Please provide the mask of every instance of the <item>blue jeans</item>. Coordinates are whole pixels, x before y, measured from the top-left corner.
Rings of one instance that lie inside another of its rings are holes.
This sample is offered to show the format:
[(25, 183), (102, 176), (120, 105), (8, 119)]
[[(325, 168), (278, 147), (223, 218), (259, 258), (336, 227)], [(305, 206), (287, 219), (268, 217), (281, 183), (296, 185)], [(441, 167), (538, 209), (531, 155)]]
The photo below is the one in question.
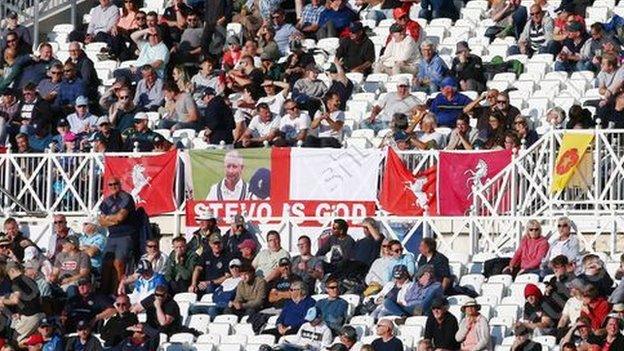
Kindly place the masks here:
[(374, 130), (376, 135), (380, 130), (390, 127), (389, 126), (389, 122), (383, 121), (378, 118), (376, 118), (372, 123), (367, 120), (363, 120), (360, 124), (361, 124), (361, 128), (366, 128)]
[(393, 18), (393, 9), (380, 9), (378, 10), (371, 10), (371, 11), (367, 13), (366, 18), (374, 20), (378, 23), (382, 20), (384, 19)]
[(414, 309), (419, 305), (412, 305), (404, 306), (400, 305), (395, 301), (391, 299), (385, 299), (383, 303), (384, 308), (389, 315), (406, 316), (412, 316)]
[[(587, 70), (592, 70), (592, 68), (588, 68), (588, 66), (585, 62), (581, 61), (576, 62), (572, 61), (556, 61), (554, 67), (555, 71), (560, 71), (571, 72)], [(591, 62), (588, 63), (591, 65)]]

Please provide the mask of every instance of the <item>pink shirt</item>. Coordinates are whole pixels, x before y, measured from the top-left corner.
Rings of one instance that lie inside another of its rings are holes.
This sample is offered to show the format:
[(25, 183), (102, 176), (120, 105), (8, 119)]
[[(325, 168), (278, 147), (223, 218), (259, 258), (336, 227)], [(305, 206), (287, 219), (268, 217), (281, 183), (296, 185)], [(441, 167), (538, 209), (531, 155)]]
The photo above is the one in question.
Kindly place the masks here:
[(476, 323), (472, 325), (465, 338), (461, 345), (461, 350), (474, 350), (476, 346), (479, 342), (476, 330), (477, 330), (476, 325)]
[(135, 18), (137, 13), (138, 12), (128, 12), (127, 16), (120, 17), (119, 22), (118, 20), (117, 26), (126, 30), (130, 30), (138, 28), (138, 24)]
[(510, 265), (514, 267), (519, 266), (523, 270), (539, 268), (542, 261), (548, 252), (549, 246), (547, 239), (541, 236), (532, 240), (527, 234), (521, 240), (520, 244), (513, 257)]

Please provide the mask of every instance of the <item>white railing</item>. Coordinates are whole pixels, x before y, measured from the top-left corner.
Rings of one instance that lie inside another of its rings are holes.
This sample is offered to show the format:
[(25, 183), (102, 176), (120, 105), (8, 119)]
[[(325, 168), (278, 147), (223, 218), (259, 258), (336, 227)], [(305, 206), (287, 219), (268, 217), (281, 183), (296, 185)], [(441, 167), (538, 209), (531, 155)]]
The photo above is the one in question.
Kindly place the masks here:
[[(444, 251), (462, 249), (470, 253), (484, 252), (501, 253), (517, 244), (526, 221), (535, 218), (542, 220), (548, 231), (556, 232), (554, 224), (559, 216), (568, 215), (575, 223), (583, 246), (590, 251), (598, 250), (616, 252), (616, 237), (621, 227), (624, 207), (624, 130), (596, 130), (591, 147), (593, 173), (586, 181), (586, 188), (572, 188), (556, 194), (551, 194), (552, 173), (563, 131), (550, 131), (530, 148), (514, 154), (512, 163), (496, 176), (478, 189), (473, 189), (474, 197), (470, 215), (459, 217), (424, 216), (420, 217), (398, 217), (379, 211), (376, 217), (389, 234), (407, 243), (414, 234), (428, 236), (437, 235)], [(54, 212), (77, 217), (96, 213), (102, 196), (103, 153), (50, 153), (35, 154), (0, 154), (0, 187), (6, 191), (0, 195), (0, 211), (4, 216), (39, 217), (45, 223)], [(185, 212), (184, 167), (178, 169), (175, 189), (176, 211), (161, 217), (175, 221), (173, 232), (182, 232)], [(410, 169), (417, 172), (438, 163), (438, 152), (403, 151), (399, 153)], [(252, 219), (292, 237), (301, 230), (299, 224), (303, 218), (288, 218)], [(322, 228), (329, 223), (329, 217), (305, 218), (306, 221), (317, 221)], [(120, 153), (114, 155), (139, 157), (147, 154), (131, 153)], [(186, 159), (180, 156), (180, 163)]]

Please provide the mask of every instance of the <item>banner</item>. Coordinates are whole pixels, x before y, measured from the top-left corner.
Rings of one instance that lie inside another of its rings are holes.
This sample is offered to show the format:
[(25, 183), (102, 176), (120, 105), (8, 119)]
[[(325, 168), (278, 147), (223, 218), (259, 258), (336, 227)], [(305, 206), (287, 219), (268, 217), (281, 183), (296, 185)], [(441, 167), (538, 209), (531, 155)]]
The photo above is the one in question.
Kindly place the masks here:
[(147, 214), (151, 216), (157, 215), (175, 210), (174, 193), (173, 194), (177, 157), (177, 151), (173, 150), (158, 156), (125, 157), (109, 156), (105, 156), (104, 161), (105, 165), (104, 180), (104, 196), (109, 195), (108, 182), (113, 178), (118, 178), (121, 183), (122, 189), (132, 195), (137, 207), (143, 207)]
[(511, 150), (499, 150), (497, 151), (487, 151), (479, 152), (475, 151), (467, 152), (456, 152), (440, 151), (438, 169), (438, 211), (439, 215), (458, 216), (466, 215), (469, 210), (473, 200), (472, 187), (478, 184), (482, 185), (501, 171), (510, 163), (512, 154)]
[(419, 216), (424, 214), (425, 207), (430, 215), (435, 215), (436, 211), (435, 199), (436, 185), (436, 166), (432, 166), (416, 175), (409, 171), (401, 159), (392, 148), (388, 148), (386, 163), (379, 198), (382, 209), (392, 214), (402, 216)]
[[(237, 213), (243, 213), (253, 217), (308, 216), (326, 216), (334, 213), (344, 216), (367, 216), (375, 214), (375, 204), (380, 162), (383, 156), (380, 150), (334, 149), (273, 148), (269, 149), (189, 150), (190, 168), (187, 173), (191, 177), (186, 181), (192, 188), (188, 196), (195, 201), (187, 202), (187, 214), (192, 214), (202, 207), (211, 209), (219, 218), (227, 218)], [(195, 215), (187, 215), (187, 225), (193, 225)]]
[(587, 133), (573, 133), (565, 132), (563, 137), (553, 172), (553, 182), (551, 186), (551, 192), (556, 193), (563, 190), (567, 185), (588, 148), (593, 139), (593, 134)]

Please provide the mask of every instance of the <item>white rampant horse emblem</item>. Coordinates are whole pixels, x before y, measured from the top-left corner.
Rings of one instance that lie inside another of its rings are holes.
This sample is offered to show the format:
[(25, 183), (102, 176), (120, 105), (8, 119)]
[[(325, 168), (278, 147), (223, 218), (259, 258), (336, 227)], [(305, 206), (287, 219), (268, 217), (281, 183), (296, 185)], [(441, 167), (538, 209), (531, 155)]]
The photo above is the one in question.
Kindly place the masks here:
[(483, 179), (487, 176), (488, 170), (488, 166), (486, 162), (482, 159), (480, 159), (477, 164), (474, 170), (470, 169), (465, 171), (464, 174), (470, 175), (466, 181), (466, 186), (471, 190), (468, 196), (468, 200), (473, 194), (472, 190), (477, 184), (480, 188), (484, 184)]
[(151, 186), (149, 182), (151, 181), (151, 177), (146, 177), (145, 172), (145, 168), (142, 164), (138, 164), (133, 166), (131, 173), (132, 173), (132, 177), (133, 189), (132, 188), (131, 193), (136, 203), (140, 203), (145, 201), (139, 195), (143, 188), (147, 186)]
[(421, 178), (416, 178), (413, 182), (407, 181), (405, 183), (405, 188), (410, 190), (416, 198), (415, 205), (423, 209), (428, 205), (428, 199), (426, 194), (423, 189), (428, 180), (424, 177), (419, 177)]

